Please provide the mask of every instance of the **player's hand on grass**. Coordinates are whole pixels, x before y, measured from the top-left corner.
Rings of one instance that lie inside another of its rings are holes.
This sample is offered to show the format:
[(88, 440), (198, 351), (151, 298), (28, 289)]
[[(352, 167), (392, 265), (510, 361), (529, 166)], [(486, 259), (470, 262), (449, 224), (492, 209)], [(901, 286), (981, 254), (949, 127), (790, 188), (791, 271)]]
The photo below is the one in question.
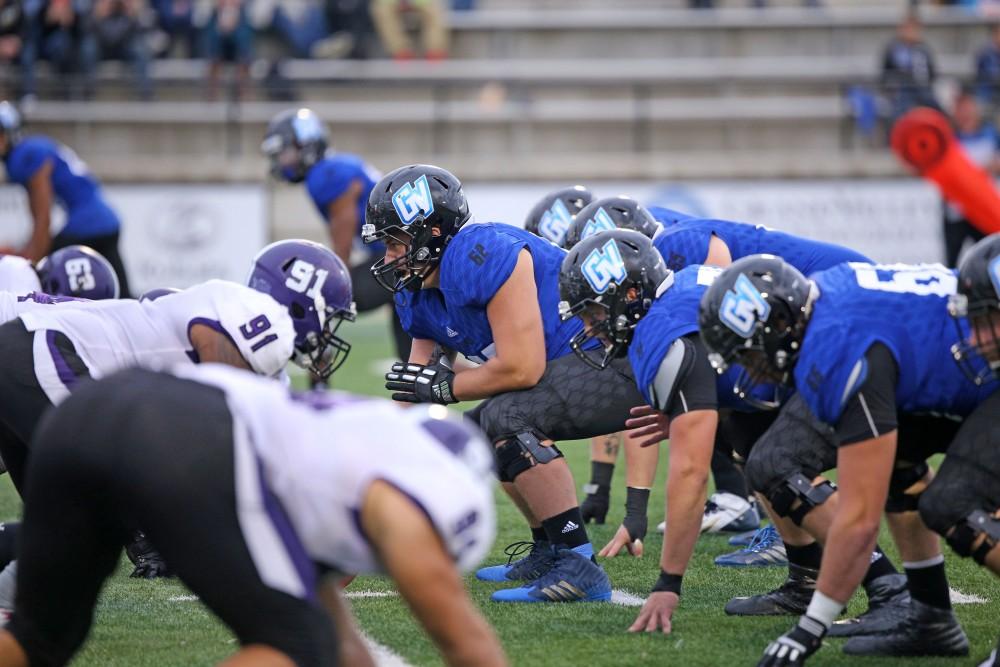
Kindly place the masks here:
[(791, 630), (770, 643), (765, 650), (762, 658), (758, 663), (758, 667), (795, 667), (804, 665), (806, 659), (818, 650), (821, 646), (823, 637), (826, 633), (826, 627), (820, 622), (804, 614), (797, 625)]
[(660, 629), (663, 634), (669, 634), (672, 629), (672, 615), (679, 604), (679, 595), (668, 591), (652, 592), (647, 599), (634, 623), (628, 628), (628, 632), (654, 632)]
[(661, 412), (647, 405), (634, 407), (630, 409), (631, 418), (625, 422), (628, 437), (638, 439), (641, 447), (646, 447), (658, 444), (662, 441), (669, 438), (669, 418)]
[(621, 524), (613, 537), (600, 551), (598, 555), (601, 557), (612, 558), (618, 555), (624, 548), (630, 556), (641, 557), (643, 554), (643, 544), (641, 538), (633, 538), (625, 524)]

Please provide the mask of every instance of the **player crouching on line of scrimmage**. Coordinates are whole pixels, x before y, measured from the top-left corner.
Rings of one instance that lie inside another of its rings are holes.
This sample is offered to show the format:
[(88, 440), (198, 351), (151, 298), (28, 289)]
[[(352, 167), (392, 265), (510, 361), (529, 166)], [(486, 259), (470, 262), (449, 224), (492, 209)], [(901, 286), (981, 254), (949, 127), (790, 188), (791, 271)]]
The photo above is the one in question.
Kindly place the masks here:
[(373, 665), (343, 602), (331, 573), (387, 573), (450, 665), (502, 666), (506, 661), (494, 633), (469, 600), (458, 572), (472, 568), (491, 547), (495, 530), (492, 453), (480, 433), (440, 406), (403, 411), (386, 401), (329, 393), (292, 393), (276, 382), (219, 365), (176, 367), (171, 373), (132, 369), (84, 385), (45, 418), (34, 443), (21, 537), (17, 605), (8, 627), (0, 633), (0, 666), (66, 665), (85, 641), (103, 582), (114, 571), (129, 524), (140, 523), (174, 572), (236, 635), (241, 649), (223, 664), (230, 666), (304, 667), (334, 665)]

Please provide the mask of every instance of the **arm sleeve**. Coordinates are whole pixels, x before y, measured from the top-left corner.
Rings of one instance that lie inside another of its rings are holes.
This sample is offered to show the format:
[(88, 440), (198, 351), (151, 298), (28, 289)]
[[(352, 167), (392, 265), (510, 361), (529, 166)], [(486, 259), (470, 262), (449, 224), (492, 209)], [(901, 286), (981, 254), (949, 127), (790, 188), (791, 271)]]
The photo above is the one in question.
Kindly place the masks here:
[(836, 427), (838, 442), (842, 446), (864, 441), (892, 432), (897, 429), (896, 388), (898, 373), (898, 366), (889, 349), (881, 343), (875, 343), (868, 350), (864, 358), (857, 363), (863, 365), (861, 372), (865, 374), (857, 390), (847, 401)]
[(718, 408), (716, 376), (707, 359), (707, 351), (697, 335), (688, 335), (674, 341), (664, 357), (650, 385), (648, 393), (657, 408), (671, 419), (691, 411), (706, 409), (714, 410)]
[(458, 236), (453, 240), (446, 263), (442, 262), (442, 290), (447, 290), (451, 300), (458, 305), (485, 307), (510, 277), (515, 267), (520, 251), (528, 245), (520, 239), (498, 231), (490, 225), (483, 224), (477, 229)]

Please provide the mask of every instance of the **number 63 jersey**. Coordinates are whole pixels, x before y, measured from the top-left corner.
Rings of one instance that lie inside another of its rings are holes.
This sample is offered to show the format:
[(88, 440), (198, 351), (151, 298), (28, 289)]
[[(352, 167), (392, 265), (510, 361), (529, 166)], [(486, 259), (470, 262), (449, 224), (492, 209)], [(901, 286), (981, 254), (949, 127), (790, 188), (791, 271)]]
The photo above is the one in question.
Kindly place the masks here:
[(932, 412), (964, 417), (998, 387), (996, 381), (978, 388), (967, 378), (953, 358), (951, 348), (960, 338), (968, 335), (968, 321), (956, 321), (948, 313), (947, 298), (957, 290), (957, 273), (939, 264), (907, 265), (903, 264), (883, 265), (850, 262), (810, 275), (819, 289), (795, 369), (795, 387), (819, 418), (829, 424), (837, 423), (845, 405), (867, 378), (866, 352), (874, 343), (882, 343), (890, 350), (897, 364), (896, 403), (900, 412)]
[[(98, 378), (123, 368), (137, 366), (156, 368), (187, 362), (200, 363), (189, 337), (193, 326), (204, 325), (226, 336), (235, 346), (254, 372), (273, 377), (283, 369), (293, 354), (295, 334), (293, 323), (287, 309), (270, 296), (239, 284), (220, 280), (212, 280), (173, 294), (167, 295), (153, 301), (111, 300), (77, 303), (68, 308), (57, 304), (22, 313), (20, 317), (28, 331), (50, 330), (60, 332), (70, 340), (93, 377)], [(36, 368), (39, 350), (36, 343)]]

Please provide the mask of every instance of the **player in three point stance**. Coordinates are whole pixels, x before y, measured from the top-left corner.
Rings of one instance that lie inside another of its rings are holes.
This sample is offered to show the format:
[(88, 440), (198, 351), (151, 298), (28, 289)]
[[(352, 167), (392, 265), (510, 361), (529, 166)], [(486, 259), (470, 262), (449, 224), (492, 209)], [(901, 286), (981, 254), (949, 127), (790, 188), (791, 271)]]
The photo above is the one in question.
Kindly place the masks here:
[(330, 573), (387, 573), (450, 665), (500, 666), (506, 663), (499, 642), (464, 590), (458, 570), (469, 570), (489, 550), (495, 531), (490, 448), (475, 428), (441, 408), (403, 410), (384, 401), (330, 393), (291, 394), (283, 385), (220, 365), (182, 366), (166, 373), (133, 368), (83, 386), (44, 419), (34, 444), (20, 545), (19, 591), (13, 617), (0, 635), (0, 666), (66, 665), (87, 638), (101, 584), (113, 572), (130, 526), (141, 523), (179, 578), (235, 633), (241, 649), (224, 664), (282, 666), (373, 665)]
[[(309, 196), (328, 230), (330, 246), (341, 260), (349, 267), (357, 310), (364, 312), (392, 304), (392, 299), (373, 279), (369, 268), (376, 255), (381, 254), (382, 247), (366, 248), (359, 242), (368, 199), (374, 185), (383, 175), (358, 155), (330, 150), (328, 131), (321, 119), (309, 108), (281, 111), (270, 122), (260, 149), (270, 159), (272, 176), (281, 181), (295, 184), (304, 183)], [(402, 361), (408, 358), (410, 340), (393, 311), (393, 335), (397, 355)], [(352, 265), (351, 255), (357, 245), (367, 253), (364, 259)]]
[[(22, 136), (20, 114), (8, 101), (0, 102), (0, 151), (10, 180), (26, 188), (33, 225), (32, 233), (27, 245), (15, 252), (36, 263), (50, 252), (73, 245), (84, 244), (98, 252), (109, 261), (118, 277), (121, 295), (128, 296), (129, 290), (123, 263), (118, 252), (120, 221), (106, 201), (100, 186), (87, 166), (71, 149), (43, 136)], [(50, 236), (51, 209), (56, 203), (64, 208), (67, 218), (65, 227), (54, 237)], [(0, 252), (13, 253), (10, 248)]]
[[(874, 633), (852, 637), (843, 648), (849, 654), (910, 655), (965, 655), (969, 644), (950, 607), (949, 591), (938, 539), (922, 522), (916, 510), (931, 475), (925, 458), (947, 446), (961, 422), (937, 415), (966, 416), (996, 389), (996, 383), (978, 387), (968, 381), (954, 362), (950, 347), (960, 339), (945, 307), (957, 284), (953, 272), (939, 265), (879, 265), (848, 263), (813, 275), (811, 281), (778, 257), (764, 255), (745, 258), (728, 267), (706, 292), (701, 303), (700, 331), (718, 369), (740, 362), (747, 370), (737, 384), (745, 392), (761, 381), (794, 384), (797, 393), (782, 410), (782, 417), (796, 407), (831, 427), (837, 448), (828, 452), (807, 450), (794, 440), (764, 437), (752, 450), (745, 469), (751, 486), (768, 499), (776, 513), (807, 527), (830, 521), (816, 591), (798, 626), (768, 646), (761, 665), (798, 665), (819, 648), (824, 635), (868, 570), (883, 508), (904, 560), (911, 600), (904, 619), (882, 619), (860, 630)], [(818, 474), (836, 465), (841, 488), (837, 495)]]
[[(365, 240), (384, 242), (387, 254), (371, 268), (376, 278), (395, 294), (397, 310), (414, 343), (408, 364), (397, 364), (385, 378), (395, 400), (445, 404), (487, 397), (470, 416), (478, 422), (495, 446), (500, 480), (532, 528), (532, 552), (514, 565), (482, 569), (479, 578), (505, 582), (530, 582), (522, 587), (497, 591), (493, 600), (526, 602), (610, 599), (610, 581), (595, 561), (577, 502), (571, 471), (554, 442), (570, 431), (574, 437), (589, 437), (619, 430), (604, 424), (602, 414), (619, 403), (625, 411), (639, 399), (635, 392), (619, 393), (590, 382), (597, 376), (571, 354), (569, 341), (581, 328), (579, 321), (562, 323), (559, 319), (557, 273), (566, 251), (522, 229), (498, 223), (469, 224), (470, 212), (460, 181), (450, 172), (430, 165), (411, 165), (392, 171), (374, 188), (366, 215)], [(436, 345), (457, 351), (482, 365), (456, 373), (434, 352)]]
[[(101, 255), (87, 246), (74, 245), (57, 250), (40, 261), (37, 268), (24, 258), (13, 255), (0, 255), (0, 291), (19, 296), (35, 293), (89, 300), (118, 299), (120, 289), (118, 279), (111, 264)], [(11, 318), (0, 318), (0, 322), (7, 322)]]
[[(1000, 433), (1000, 392), (995, 392), (966, 419), (954, 440), (934, 480), (921, 497), (919, 505), (920, 515), (928, 527), (945, 537), (955, 552), (964, 557), (970, 557), (1000, 576)], [(1000, 363), (1000, 235), (994, 234), (980, 241), (968, 251), (959, 268), (957, 294), (950, 299), (949, 311), (959, 324), (967, 317), (971, 334), (968, 342), (962, 342), (955, 348), (956, 358), (975, 384), (995, 381)], [(1000, 667), (1000, 641), (998, 645), (981, 667)]]

